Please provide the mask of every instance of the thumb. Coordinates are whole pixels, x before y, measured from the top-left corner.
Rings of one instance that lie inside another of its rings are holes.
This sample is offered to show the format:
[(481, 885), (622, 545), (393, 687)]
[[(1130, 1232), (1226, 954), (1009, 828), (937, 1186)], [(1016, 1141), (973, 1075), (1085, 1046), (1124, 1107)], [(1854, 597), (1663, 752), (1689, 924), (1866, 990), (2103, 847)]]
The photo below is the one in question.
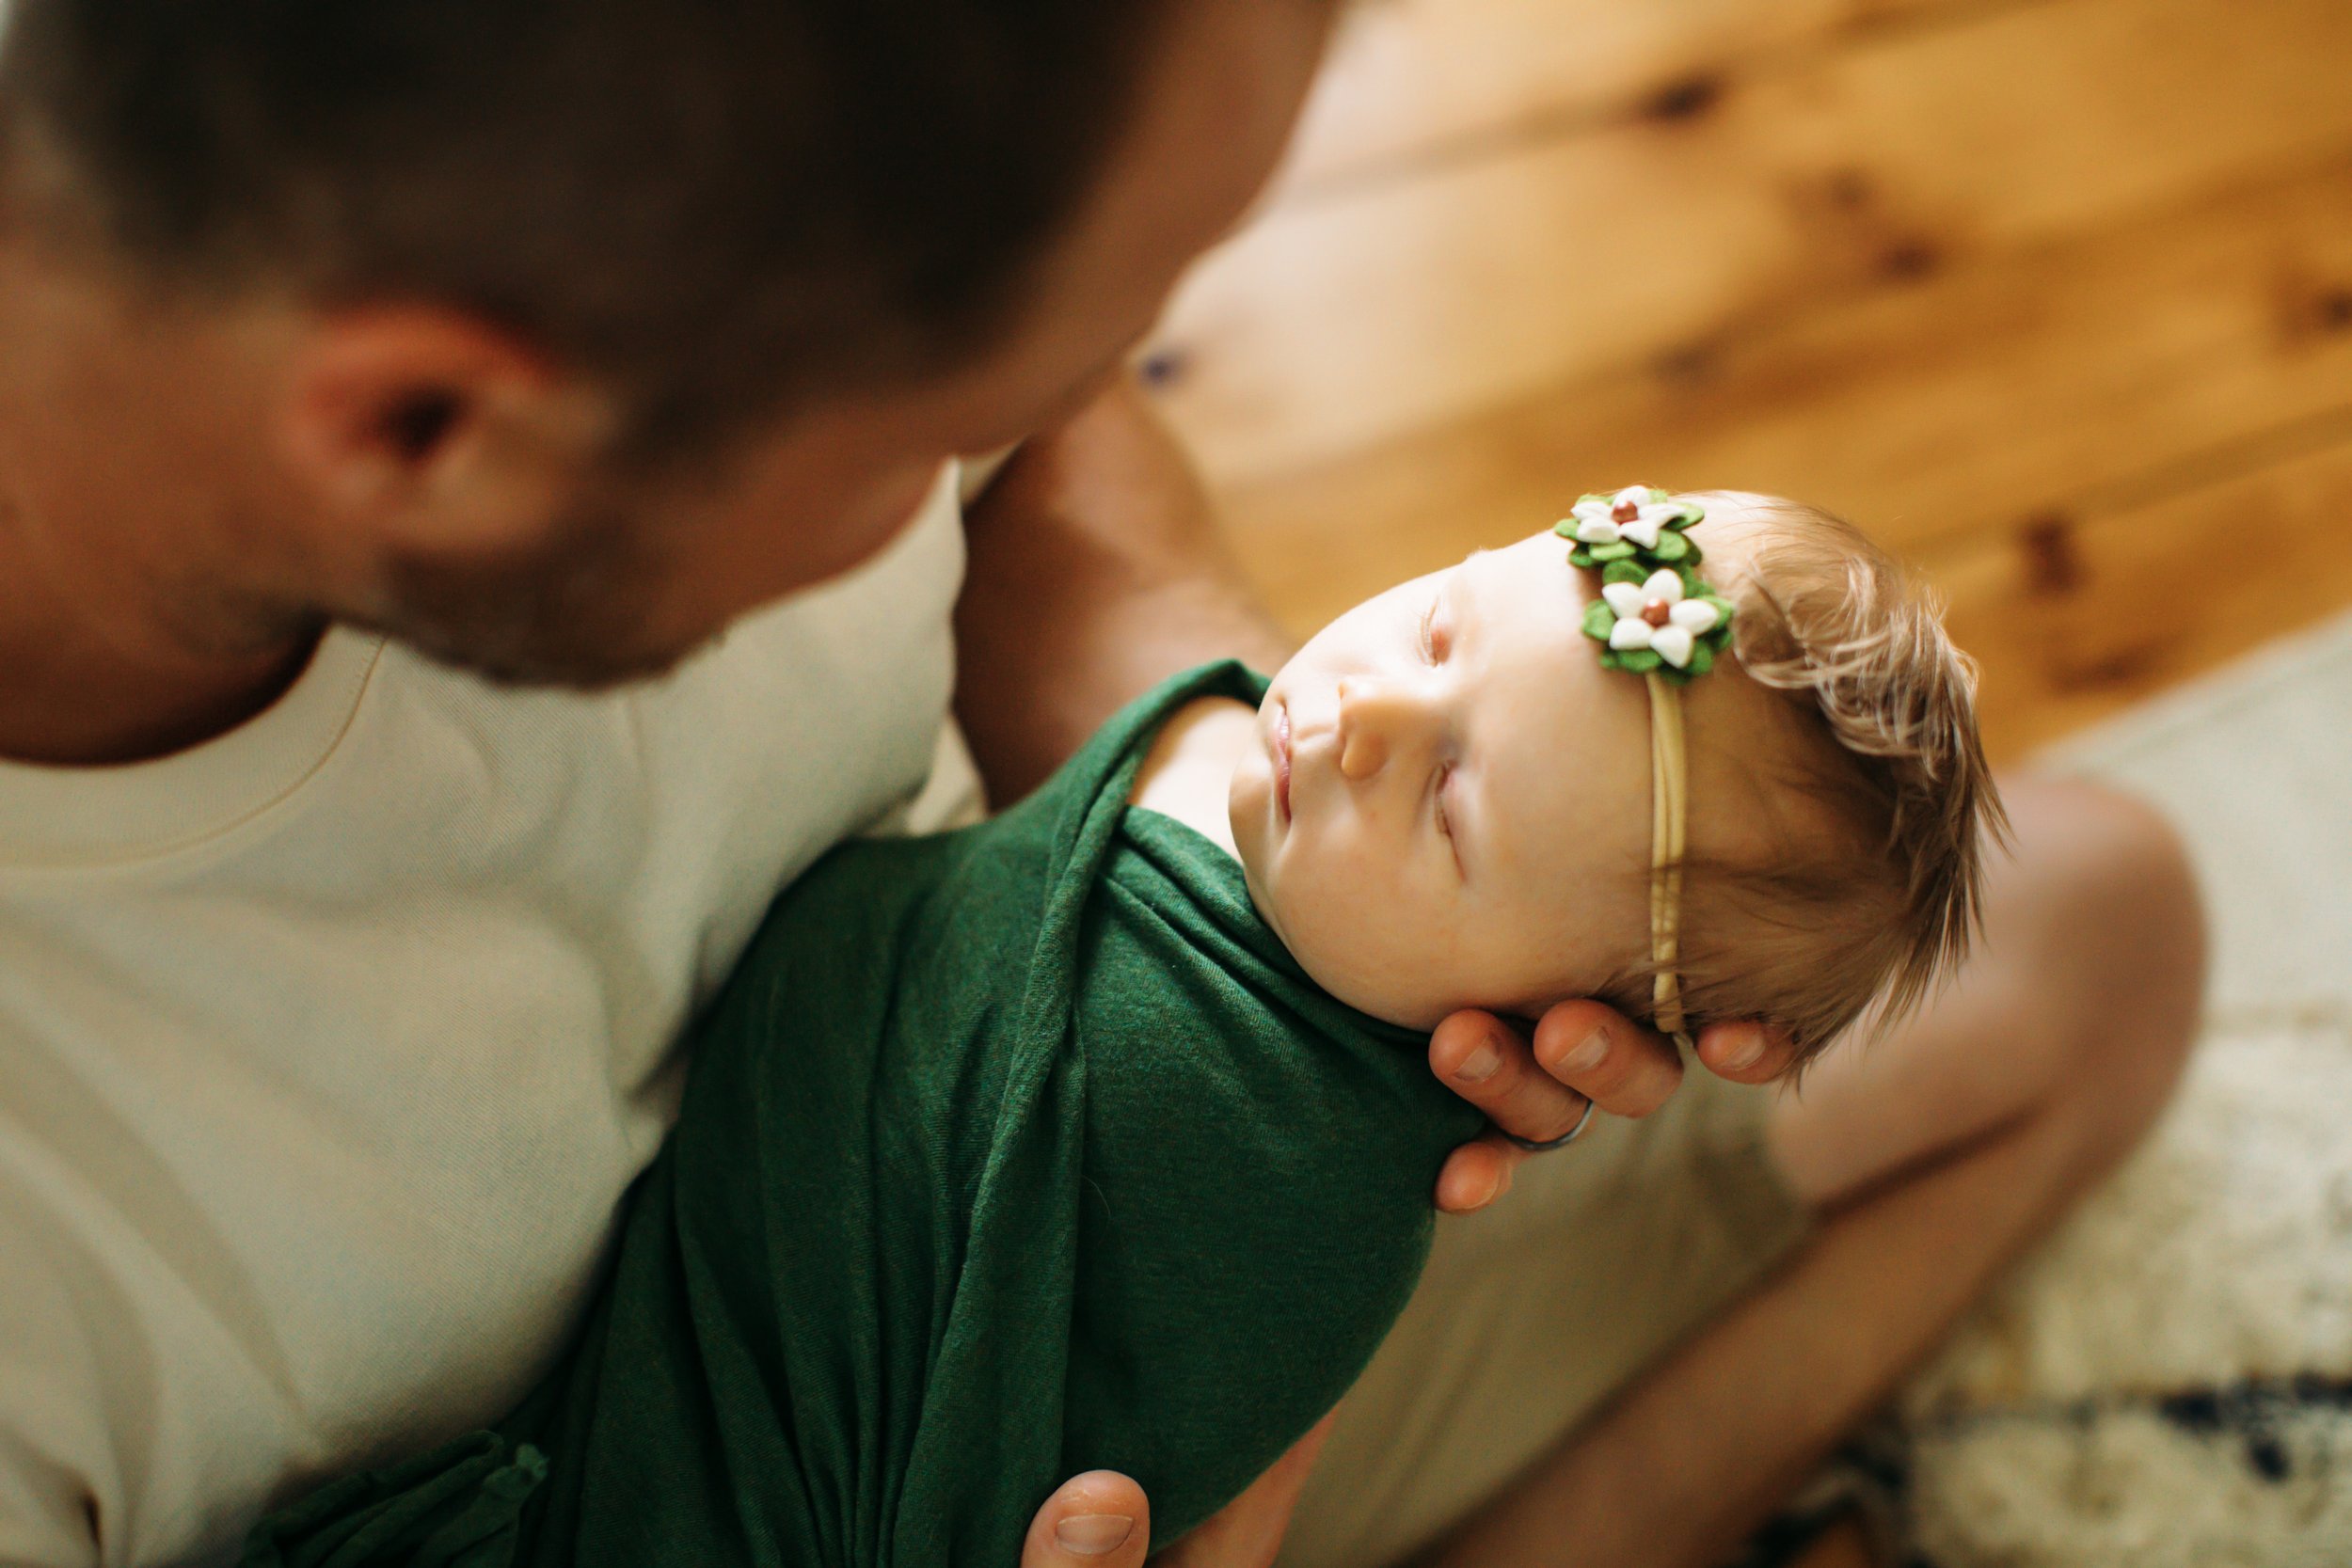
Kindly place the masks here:
[(1025, 1539), (1020, 1568), (1142, 1568), (1150, 1548), (1149, 1503), (1140, 1486), (1129, 1478), (1112, 1471), (1092, 1471), (1065, 1482), (1037, 1513)]

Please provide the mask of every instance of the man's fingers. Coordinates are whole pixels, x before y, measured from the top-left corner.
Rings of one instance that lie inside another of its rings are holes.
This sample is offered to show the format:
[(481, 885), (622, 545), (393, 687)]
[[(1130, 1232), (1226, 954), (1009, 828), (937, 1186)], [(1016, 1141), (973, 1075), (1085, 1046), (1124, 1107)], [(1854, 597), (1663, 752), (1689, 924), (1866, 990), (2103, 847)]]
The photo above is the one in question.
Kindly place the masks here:
[(1786, 1031), (1773, 1029), (1756, 1021), (1731, 1021), (1709, 1026), (1701, 1032), (1694, 1045), (1705, 1066), (1720, 1076), (1744, 1084), (1758, 1084), (1772, 1080), (1788, 1069), (1795, 1056), (1795, 1044)]
[(1136, 1481), (1115, 1472), (1094, 1470), (1072, 1479), (1054, 1494), (1035, 1515), (1025, 1544), (1020, 1568), (1142, 1568), (1150, 1548), (1149, 1503)]
[(1615, 1116), (1645, 1117), (1663, 1105), (1681, 1083), (1682, 1066), (1673, 1042), (1635, 1024), (1604, 1004), (1573, 1000), (1557, 1005), (1547, 1012), (1536, 1027), (1534, 1055), (1544, 1073)]
[(1428, 1058), (1435, 1073), (1455, 1092), (1483, 1110), (1499, 1128), (1539, 1143), (1566, 1134), (1576, 1124), (1585, 1106), (1581, 1095), (1540, 1069), (1527, 1042), (1492, 1014), (1468, 1010), (1443, 1020), (1433, 1037)]
[(1509, 1191), (1514, 1172), (1530, 1152), (1508, 1143), (1497, 1133), (1489, 1133), (1453, 1151), (1441, 1168), (1437, 1188), (1437, 1205), (1441, 1212), (1457, 1214), (1473, 1213)]

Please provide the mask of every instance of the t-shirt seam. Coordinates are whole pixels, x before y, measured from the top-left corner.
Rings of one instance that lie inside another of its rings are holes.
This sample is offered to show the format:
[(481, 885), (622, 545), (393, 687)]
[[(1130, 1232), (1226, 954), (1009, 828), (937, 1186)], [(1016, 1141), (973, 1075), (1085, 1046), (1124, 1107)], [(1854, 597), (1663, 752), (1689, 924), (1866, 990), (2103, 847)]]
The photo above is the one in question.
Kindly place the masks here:
[(204, 852), (258, 823), (297, 798), (326, 768), (348, 740), (383, 660), (387, 645), (379, 637), (354, 678), (340, 719), (325, 743), (276, 790), (232, 816), (208, 825), (190, 835), (108, 853), (14, 860), (0, 856), (0, 886), (21, 881), (66, 880), (166, 869), (177, 861)]

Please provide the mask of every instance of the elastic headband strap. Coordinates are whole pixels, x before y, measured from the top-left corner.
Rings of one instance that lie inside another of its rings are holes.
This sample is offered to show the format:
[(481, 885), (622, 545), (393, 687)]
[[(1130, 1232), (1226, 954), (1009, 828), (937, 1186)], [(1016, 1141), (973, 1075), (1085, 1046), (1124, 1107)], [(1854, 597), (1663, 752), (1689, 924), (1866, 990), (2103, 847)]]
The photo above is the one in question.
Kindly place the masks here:
[(1680, 912), (1688, 818), (1688, 771), (1683, 716), (1679, 688), (1653, 673), (1646, 677), (1651, 715), (1653, 808), (1650, 896), (1651, 956), (1654, 967), (1653, 1017), (1656, 1027), (1688, 1050), (1692, 1045), (1681, 1000), (1677, 965)]
[(1601, 596), (1586, 606), (1581, 627), (1602, 645), (1603, 667), (1645, 676), (1651, 713), (1652, 836), (1649, 911), (1654, 1025), (1686, 1048), (1692, 1046), (1678, 974), (1683, 874), (1688, 828), (1688, 760), (1680, 688), (1708, 672), (1728, 648), (1734, 609), (1697, 572), (1703, 552), (1685, 531), (1705, 517), (1704, 508), (1658, 489), (1639, 486), (1582, 497), (1554, 531), (1572, 541), (1571, 564), (1601, 575)]

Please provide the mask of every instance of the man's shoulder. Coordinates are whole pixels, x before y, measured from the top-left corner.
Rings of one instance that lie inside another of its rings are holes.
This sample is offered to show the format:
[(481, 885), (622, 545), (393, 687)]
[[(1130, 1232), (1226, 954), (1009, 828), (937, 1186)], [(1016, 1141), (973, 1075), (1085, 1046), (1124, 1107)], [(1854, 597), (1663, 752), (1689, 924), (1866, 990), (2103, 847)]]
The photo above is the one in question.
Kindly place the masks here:
[(913, 795), (928, 772), (953, 684), (950, 629), (961, 540), (947, 488), (905, 534), (867, 567), (752, 621), (670, 680), (596, 696), (502, 690), (350, 632), (338, 632), (282, 712), (199, 752), (112, 775), (0, 776), (0, 815), (74, 826), (41, 856), (14, 857), (0, 832), (0, 1214), (40, 1243), (0, 1230), (0, 1563), (86, 1561), (87, 1509), (182, 1534), (130, 1544), (126, 1561), (216, 1552), (294, 1471), (357, 1464), (488, 1420), (520, 1396), (571, 1319), (609, 1233), (612, 1206), (658, 1145), (675, 1101), (678, 1030), (731, 966), (778, 887), (838, 840)]

